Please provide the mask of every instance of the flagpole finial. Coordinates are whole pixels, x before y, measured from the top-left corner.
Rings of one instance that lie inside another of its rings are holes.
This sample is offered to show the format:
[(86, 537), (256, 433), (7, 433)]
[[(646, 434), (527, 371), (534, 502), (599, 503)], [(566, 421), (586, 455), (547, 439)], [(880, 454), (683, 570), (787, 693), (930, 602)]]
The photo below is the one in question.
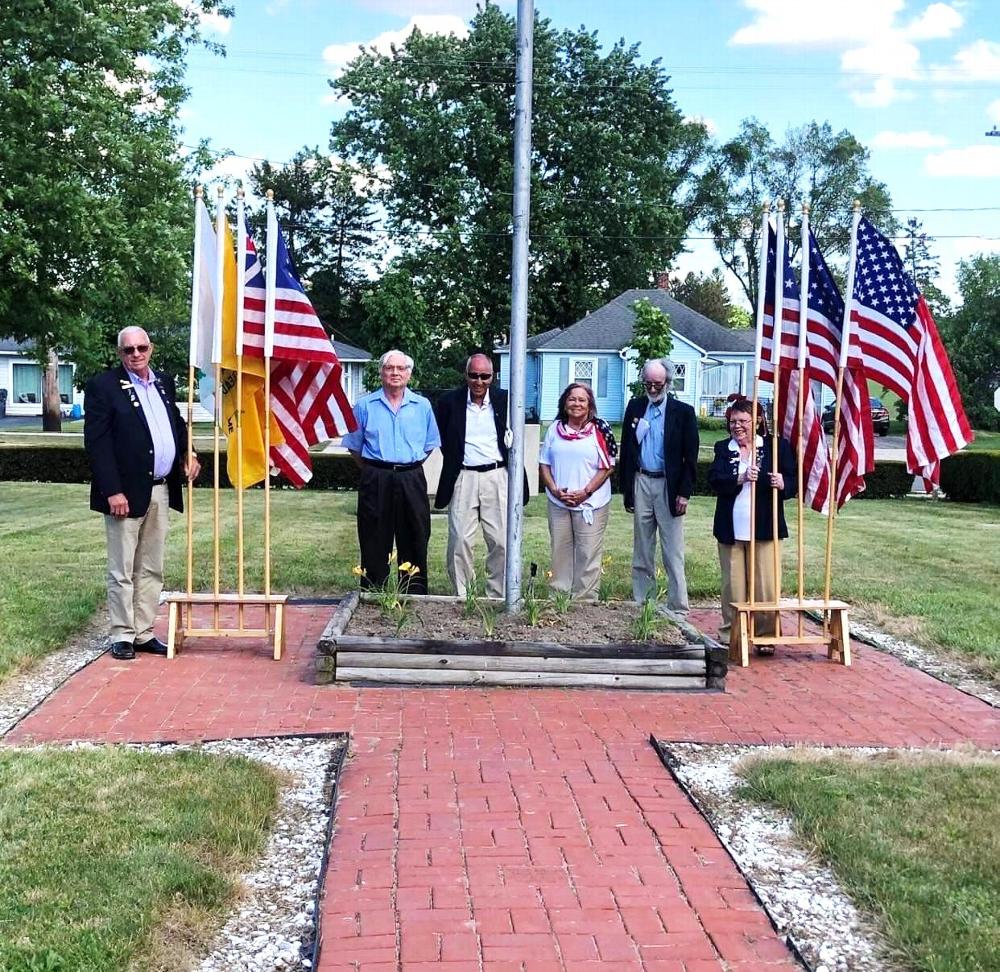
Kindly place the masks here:
[(271, 188), (266, 191), (266, 196), (269, 202), (273, 202), (274, 196), (274, 192)]
[(801, 209), (803, 216), (808, 216), (810, 211), (810, 206), (808, 202), (804, 202)]
[(203, 197), (204, 189), (202, 185), (199, 184), (195, 186), (194, 193), (196, 199), (200, 199)]
[(771, 205), (770, 199), (765, 199), (762, 203), (762, 210), (764, 214), (769, 213)]
[(853, 211), (856, 213), (860, 212), (862, 205), (860, 199), (855, 199), (853, 202)]
[(783, 213), (785, 209), (785, 201), (779, 198), (777, 201), (777, 208), (780, 213)]
[(237, 198), (242, 200), (245, 196), (244, 190), (241, 185), (237, 190)]
[(217, 188), (217, 198), (221, 201), (224, 194), (224, 188), (221, 184)]

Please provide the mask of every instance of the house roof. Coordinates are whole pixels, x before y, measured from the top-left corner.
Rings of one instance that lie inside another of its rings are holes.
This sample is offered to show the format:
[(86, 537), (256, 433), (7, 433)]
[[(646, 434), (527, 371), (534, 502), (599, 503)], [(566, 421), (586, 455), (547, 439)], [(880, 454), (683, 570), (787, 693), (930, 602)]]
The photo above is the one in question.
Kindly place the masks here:
[(634, 323), (633, 302), (645, 298), (669, 315), (672, 330), (699, 348), (710, 353), (752, 353), (754, 349), (753, 331), (736, 331), (726, 328), (674, 299), (663, 288), (628, 290), (566, 329), (559, 331), (543, 343), (536, 346), (538, 350), (549, 351), (564, 350), (620, 350), (631, 343)]
[(0, 352), (15, 353), (21, 353), (32, 350), (33, 344), (29, 342), (19, 342), (9, 338), (0, 338)]
[[(562, 331), (558, 326), (537, 334), (527, 337), (526, 347), (527, 351), (536, 350)], [(510, 343), (502, 345), (496, 346), (495, 352), (510, 352)]]
[(339, 360), (344, 361), (367, 361), (371, 360), (372, 356), (369, 352), (357, 347), (335, 339), (331, 339), (336, 354)]

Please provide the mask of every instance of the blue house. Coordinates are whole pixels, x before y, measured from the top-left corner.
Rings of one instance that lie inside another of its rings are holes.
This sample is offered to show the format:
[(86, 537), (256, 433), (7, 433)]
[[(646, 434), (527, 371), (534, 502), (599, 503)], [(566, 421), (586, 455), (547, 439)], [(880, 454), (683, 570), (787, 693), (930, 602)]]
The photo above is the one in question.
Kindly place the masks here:
[[(554, 329), (532, 336), (527, 343), (525, 410), (529, 419), (548, 421), (555, 417), (559, 394), (571, 382), (581, 382), (593, 387), (600, 416), (609, 422), (621, 422), (640, 363), (631, 347), (634, 321), (633, 303), (644, 298), (669, 315), (674, 347), (669, 356), (675, 366), (674, 395), (689, 404), (701, 415), (722, 415), (726, 396), (733, 392), (751, 393), (755, 334), (751, 331), (734, 331), (724, 327), (671, 298), (664, 287), (650, 289), (630, 289), (566, 329)], [(500, 387), (509, 388), (510, 366), (509, 346), (498, 348)]]

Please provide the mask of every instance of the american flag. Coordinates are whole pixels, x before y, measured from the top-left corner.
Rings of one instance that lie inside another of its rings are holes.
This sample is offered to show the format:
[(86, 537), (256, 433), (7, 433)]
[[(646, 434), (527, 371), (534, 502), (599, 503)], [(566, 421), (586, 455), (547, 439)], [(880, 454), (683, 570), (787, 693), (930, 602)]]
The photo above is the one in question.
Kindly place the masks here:
[[(800, 378), (797, 366), (800, 303), (799, 290), (785, 247), (783, 254), (783, 282), (781, 359), (779, 363), (779, 407), (783, 406), (780, 425), (781, 435), (798, 449), (800, 440), (798, 418), (798, 390)], [(828, 458), (820, 418), (807, 381), (803, 397), (803, 470), (804, 500), (816, 511), (823, 512), (828, 505), (829, 483)], [(777, 245), (769, 226), (767, 278), (770, 283), (770, 293), (765, 292), (765, 323), (762, 350), (761, 377), (771, 376), (773, 381), (774, 366), (770, 359), (773, 349), (774, 300), (777, 254)], [(772, 310), (770, 335), (767, 326), (768, 305)], [(764, 347), (768, 358), (766, 376)]]
[[(845, 368), (841, 401), (841, 417), (837, 465), (837, 508), (842, 507), (847, 500), (865, 489), (865, 475), (874, 470), (874, 450), (869, 393), (861, 355), (860, 341), (856, 329), (852, 329), (847, 363)], [(810, 231), (809, 246), (808, 342), (810, 376), (836, 390), (836, 375), (839, 368), (844, 303), (813, 235)]]
[[(271, 381), (272, 411), (285, 442), (270, 448), (271, 463), (296, 487), (304, 486), (313, 476), (308, 447), (354, 429), (356, 422), (342, 385), (342, 368), (327, 334), (293, 271), (283, 238), (279, 230), (277, 240), (275, 329)], [(264, 357), (264, 325), (266, 290), (264, 274), (254, 246), (248, 235), (245, 254), (244, 353), (256, 357)]]
[(909, 471), (922, 476), (927, 486), (938, 485), (941, 459), (955, 453), (974, 438), (964, 410), (951, 367), (927, 303), (905, 269), (896, 248), (863, 217), (858, 227), (852, 317), (857, 327), (867, 375), (892, 391), (908, 404), (907, 463)]

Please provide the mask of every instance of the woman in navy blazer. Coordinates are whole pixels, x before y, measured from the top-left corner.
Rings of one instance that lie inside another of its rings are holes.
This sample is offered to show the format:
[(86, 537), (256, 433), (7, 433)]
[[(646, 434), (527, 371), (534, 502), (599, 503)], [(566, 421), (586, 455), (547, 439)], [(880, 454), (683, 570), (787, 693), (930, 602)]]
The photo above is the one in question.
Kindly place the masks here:
[[(778, 470), (772, 470), (773, 436), (765, 434), (751, 435), (752, 405), (743, 398), (735, 400), (726, 413), (731, 437), (715, 443), (715, 455), (708, 474), (709, 484), (717, 496), (713, 533), (717, 541), (722, 579), (722, 624), (719, 630), (720, 641), (728, 642), (734, 615), (732, 602), (745, 602), (749, 596), (750, 491), (752, 482), (758, 482), (754, 528), (755, 552), (755, 600), (772, 603), (777, 597), (780, 577), (774, 570), (772, 494), (778, 491), (778, 539), (785, 539), (789, 535), (781, 502), (796, 495), (796, 467), (794, 453), (786, 440), (778, 439)], [(776, 635), (780, 629), (779, 612), (761, 612), (755, 616), (755, 631), (762, 636)], [(758, 654), (772, 654), (773, 648), (761, 646)]]

